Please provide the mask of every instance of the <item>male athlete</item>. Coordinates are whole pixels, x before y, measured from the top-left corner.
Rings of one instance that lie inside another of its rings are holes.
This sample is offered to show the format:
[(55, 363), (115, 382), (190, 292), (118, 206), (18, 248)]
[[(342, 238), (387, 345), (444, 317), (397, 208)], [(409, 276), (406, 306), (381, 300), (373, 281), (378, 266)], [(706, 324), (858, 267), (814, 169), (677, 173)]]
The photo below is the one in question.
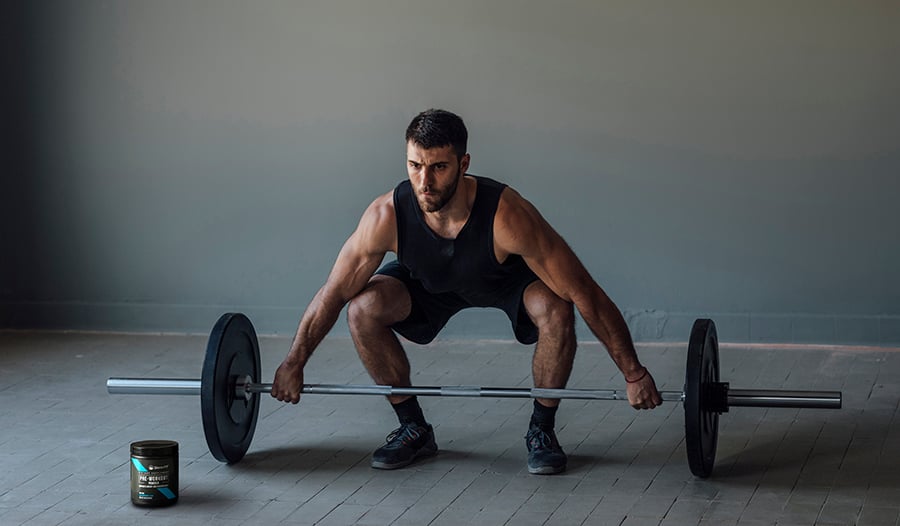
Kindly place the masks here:
[[(529, 202), (513, 189), (490, 179), (466, 174), (471, 159), (467, 151), (467, 130), (461, 118), (451, 112), (431, 109), (416, 116), (406, 130), (408, 179), (372, 202), (340, 252), (328, 278), (304, 312), (290, 350), (276, 372), (271, 395), (278, 400), (297, 404), (300, 398), (304, 366), (348, 303), (348, 324), (361, 361), (377, 385), (411, 386), (409, 360), (396, 334), (418, 344), (430, 343), (452, 315), (467, 307), (496, 307), (507, 313), (518, 342), (535, 345), (532, 367), (535, 388), (565, 388), (572, 368), (576, 347), (574, 305), (625, 377), (629, 402), (636, 409), (652, 409), (663, 402), (651, 375), (639, 361), (621, 312), (592, 278), (570, 248)], [(432, 426), (427, 423), (415, 396), (387, 396), (401, 424), (372, 455), (372, 468), (397, 469), (437, 452)], [(555, 414), (560, 400), (537, 398), (526, 437), (529, 473), (552, 474), (564, 471), (567, 459), (554, 434)], [(398, 259), (378, 268), (387, 252), (394, 252)]]

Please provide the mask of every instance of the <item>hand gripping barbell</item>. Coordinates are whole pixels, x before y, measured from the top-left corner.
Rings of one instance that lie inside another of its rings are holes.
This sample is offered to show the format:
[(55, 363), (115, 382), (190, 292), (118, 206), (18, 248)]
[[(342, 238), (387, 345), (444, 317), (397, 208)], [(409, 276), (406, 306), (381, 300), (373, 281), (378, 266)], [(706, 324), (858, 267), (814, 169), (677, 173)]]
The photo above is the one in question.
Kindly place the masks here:
[[(227, 313), (220, 318), (211, 332), (200, 379), (148, 378), (108, 378), (107, 389), (110, 394), (163, 394), (200, 395), (204, 433), (211, 453), (219, 461), (233, 463), (240, 461), (248, 449), (254, 433), (259, 411), (260, 393), (272, 392), (272, 384), (260, 383), (260, 354), (256, 332), (250, 320), (241, 313)], [(716, 329), (712, 319), (697, 319), (693, 326), (688, 347), (684, 391), (661, 391), (662, 400), (682, 402), (685, 414), (685, 439), (689, 466), (694, 475), (705, 478), (711, 474), (714, 465), (718, 434), (718, 416), (732, 407), (814, 408), (840, 409), (843, 395), (838, 391), (749, 390), (731, 389), (728, 383), (719, 381), (718, 345)], [(346, 385), (306, 384), (301, 393), (316, 394), (402, 395), (610, 400), (627, 400), (625, 392), (617, 390), (523, 388), (450, 386), (397, 387), (380, 385)]]

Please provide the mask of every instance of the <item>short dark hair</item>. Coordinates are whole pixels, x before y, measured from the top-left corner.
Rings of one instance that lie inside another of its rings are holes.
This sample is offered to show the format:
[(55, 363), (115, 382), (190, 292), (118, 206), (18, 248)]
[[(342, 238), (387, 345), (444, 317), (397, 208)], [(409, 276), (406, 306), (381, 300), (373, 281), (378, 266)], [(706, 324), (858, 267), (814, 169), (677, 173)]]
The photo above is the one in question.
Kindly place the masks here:
[(453, 148), (459, 160), (467, 153), (467, 141), (468, 135), (466, 127), (462, 119), (454, 113), (440, 109), (429, 109), (418, 114), (411, 122), (406, 131), (406, 143), (412, 142), (426, 149), (443, 147), (449, 145)]

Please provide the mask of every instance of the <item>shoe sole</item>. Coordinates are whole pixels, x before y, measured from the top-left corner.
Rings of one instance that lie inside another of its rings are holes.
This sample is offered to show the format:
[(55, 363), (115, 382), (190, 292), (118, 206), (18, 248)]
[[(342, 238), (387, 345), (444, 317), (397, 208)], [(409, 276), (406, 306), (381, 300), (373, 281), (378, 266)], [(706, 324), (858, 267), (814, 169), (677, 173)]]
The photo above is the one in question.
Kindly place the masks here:
[(423, 448), (417, 452), (411, 459), (395, 463), (388, 463), (372, 460), (370, 464), (372, 468), (386, 470), (392, 470), (401, 468), (409, 465), (419, 459), (433, 456), (437, 454), (438, 450), (436, 449), (427, 449)]
[(544, 475), (548, 475), (557, 474), (565, 471), (566, 467), (565, 465), (561, 466), (545, 466), (533, 467), (529, 466), (527, 471), (531, 474)]

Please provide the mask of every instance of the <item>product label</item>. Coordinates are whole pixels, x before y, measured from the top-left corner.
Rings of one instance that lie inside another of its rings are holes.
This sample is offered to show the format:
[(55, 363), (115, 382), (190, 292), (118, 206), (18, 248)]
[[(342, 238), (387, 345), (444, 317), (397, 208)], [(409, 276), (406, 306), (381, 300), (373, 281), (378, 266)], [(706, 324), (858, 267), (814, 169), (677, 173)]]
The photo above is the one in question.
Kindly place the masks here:
[(140, 459), (132, 457), (131, 481), (132, 497), (142, 501), (150, 501), (159, 500), (161, 496), (165, 499), (174, 499), (177, 488), (177, 481), (170, 481), (170, 465), (164, 461), (154, 461), (150, 459)]

